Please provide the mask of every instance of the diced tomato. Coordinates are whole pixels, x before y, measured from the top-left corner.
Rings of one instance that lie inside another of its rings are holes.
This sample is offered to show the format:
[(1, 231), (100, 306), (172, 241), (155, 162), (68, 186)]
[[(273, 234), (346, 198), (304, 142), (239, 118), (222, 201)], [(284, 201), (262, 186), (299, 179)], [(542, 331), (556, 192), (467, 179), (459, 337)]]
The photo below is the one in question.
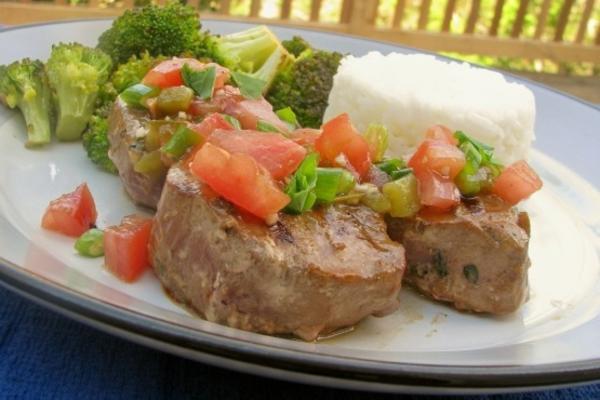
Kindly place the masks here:
[(314, 148), (315, 142), (321, 134), (321, 129), (304, 128), (300, 128), (290, 133), (288, 136), (291, 140), (300, 145), (304, 147), (310, 148)]
[(425, 135), (426, 139), (430, 139), (434, 140), (441, 141), (454, 146), (458, 145), (458, 140), (454, 136), (452, 131), (447, 127), (443, 125), (434, 125), (428, 129)]
[(72, 192), (63, 195), (56, 199), (51, 201), (44, 214), (41, 224), (43, 228), (51, 230), (73, 237), (78, 237), (95, 225), (97, 214), (94, 200), (90, 192), (86, 183), (83, 183)]
[(175, 86), (179, 86), (183, 84), (183, 81), (181, 75), (181, 70), (186, 63), (190, 68), (198, 70), (205, 68), (205, 64), (195, 59), (189, 58), (177, 58), (173, 58), (162, 62), (150, 70), (145, 76), (141, 82), (147, 85), (163, 88)]
[(119, 225), (106, 228), (104, 236), (105, 266), (120, 279), (126, 282), (132, 282), (136, 280), (149, 265), (148, 247), (152, 224), (152, 219), (136, 215), (132, 215), (124, 218)]
[(500, 197), (509, 204), (514, 205), (527, 198), (532, 194), (540, 189), (543, 185), (541, 180), (534, 170), (530, 167), (526, 161), (522, 160), (514, 163), (505, 168), (495, 181), (492, 187), (491, 191)]
[(240, 101), (230, 101), (225, 104), (224, 112), (233, 116), (239, 120), (243, 129), (256, 130), (258, 125), (259, 120), (270, 124), (284, 133), (290, 132), (289, 131), (288, 125), (279, 118), (275, 113), (270, 103), (263, 98), (255, 100), (249, 100), (245, 99)]
[(222, 115), (217, 113), (213, 113), (205, 118), (201, 123), (191, 125), (190, 128), (201, 135), (206, 140), (214, 131), (218, 129), (223, 130), (233, 130), (234, 128)]
[(306, 149), (281, 135), (254, 131), (234, 131), (234, 132), (219, 130), (215, 130), (208, 139), (209, 142), (223, 149), (232, 154), (237, 153), (242, 153), (250, 155), (253, 159), (268, 171), (275, 180), (283, 179), (293, 173), (298, 167), (306, 155)]
[(422, 205), (432, 207), (442, 211), (447, 211), (454, 207), (460, 203), (460, 194), (455, 184), (448, 178), (444, 177), (433, 171), (423, 171), (419, 173), (415, 173), (415, 177), (417, 178), (420, 201)]
[(232, 154), (210, 143), (206, 143), (196, 154), (190, 165), (190, 170), (199, 178), (222, 197), (243, 209), (265, 220), (272, 220), (280, 210), (288, 204), (290, 200), (288, 196), (279, 189), (267, 172), (263, 170), (250, 155), (239, 153)]
[(351, 123), (348, 114), (344, 113), (334, 118), (323, 125), (322, 128), (323, 133), (315, 140), (315, 149), (321, 154), (321, 160), (328, 164), (334, 164), (336, 158), (343, 153), (354, 170), (358, 173), (360, 177), (364, 177), (368, 172), (371, 166), (371, 161), (368, 143), (358, 132)]
[(214, 90), (222, 89), (229, 80), (230, 76), (230, 70), (218, 64), (214, 63), (207, 63), (204, 68), (208, 68), (214, 66), (216, 70), (216, 77), (215, 81)]
[(427, 139), (421, 143), (417, 150), (410, 159), (408, 163), (409, 167), (413, 168), (416, 174), (430, 170), (434, 171), (443, 176), (453, 180), (464, 167), (465, 163), (464, 153), (454, 145), (441, 141)]

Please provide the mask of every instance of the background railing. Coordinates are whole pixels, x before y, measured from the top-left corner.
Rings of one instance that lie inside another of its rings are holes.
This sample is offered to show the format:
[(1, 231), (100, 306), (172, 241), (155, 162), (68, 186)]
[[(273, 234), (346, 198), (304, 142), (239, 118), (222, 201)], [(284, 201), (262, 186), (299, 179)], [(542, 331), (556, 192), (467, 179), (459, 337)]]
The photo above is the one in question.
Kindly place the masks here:
[[(600, 103), (600, 0), (391, 0), (191, 0), (187, 3), (201, 9), (203, 17), (251, 20), (258, 23), (277, 23), (351, 34), (400, 43), (415, 47), (444, 53), (492, 66), (520, 70), (527, 74), (536, 73), (534, 77), (560, 83), (561, 77), (569, 76), (563, 83), (578, 87), (584, 97)], [(46, 1), (20, 0), (16, 1), (0, 1), (0, 24), (17, 24), (51, 20), (119, 15), (126, 8), (141, 5), (148, 0), (55, 0)], [(551, 73), (555, 75), (547, 76), (538, 73)]]

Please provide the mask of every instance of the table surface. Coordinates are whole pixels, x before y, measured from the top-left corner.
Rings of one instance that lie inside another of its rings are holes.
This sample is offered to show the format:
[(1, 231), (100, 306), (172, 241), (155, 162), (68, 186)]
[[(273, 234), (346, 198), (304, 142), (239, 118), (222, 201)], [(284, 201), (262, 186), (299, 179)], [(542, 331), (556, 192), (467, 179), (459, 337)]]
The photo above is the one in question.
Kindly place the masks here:
[[(167, 354), (119, 339), (71, 320), (33, 303), (0, 287), (0, 398), (16, 398), (139, 399), (182, 399), (186, 398), (207, 399), (310, 399), (315, 400), (341, 398), (346, 400), (359, 399), (436, 399), (440, 397), (414, 396), (398, 396), (344, 391), (278, 381), (230, 371), (206, 365)], [(524, 394), (477, 396), (472, 399), (508, 400), (600, 399), (600, 383), (581, 387)]]

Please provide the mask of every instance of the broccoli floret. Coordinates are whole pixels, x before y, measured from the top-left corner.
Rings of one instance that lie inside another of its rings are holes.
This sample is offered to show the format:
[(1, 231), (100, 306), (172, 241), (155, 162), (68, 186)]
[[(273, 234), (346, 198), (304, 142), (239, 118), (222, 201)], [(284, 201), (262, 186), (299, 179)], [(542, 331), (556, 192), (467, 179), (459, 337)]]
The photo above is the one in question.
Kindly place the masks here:
[(218, 63), (232, 70), (246, 72), (267, 82), (266, 91), (279, 71), (286, 69), (293, 62), (294, 57), (284, 48), (279, 40), (267, 26), (261, 25), (239, 32), (219, 37), (213, 37), (205, 51), (206, 55)]
[(24, 59), (5, 66), (0, 66), (0, 100), (11, 108), (19, 107), (26, 121), (28, 139), (25, 146), (31, 147), (42, 145), (50, 142), (53, 125), (53, 111), (51, 99), (51, 93), (42, 61), (36, 60)]
[(118, 67), (111, 77), (111, 82), (117, 94), (129, 87), (140, 82), (149, 70), (167, 58), (163, 56), (152, 57), (148, 52), (144, 52), (139, 57), (134, 55), (125, 63), (118, 66)]
[(68, 44), (61, 43), (52, 47), (51, 54), (46, 66), (49, 82), (54, 94), (58, 116), (56, 130), (57, 137), (61, 140), (76, 140), (80, 137), (94, 111), (99, 92), (108, 79), (112, 64), (110, 57), (100, 50), (86, 47), (76, 43)]
[(312, 47), (306, 40), (299, 36), (293, 36), (293, 38), (289, 40), (282, 41), (282, 45), (285, 47), (288, 52), (292, 54), (296, 57), (299, 57), (301, 53), (308, 49), (312, 49)]
[(99, 37), (98, 48), (110, 55), (116, 65), (126, 62), (134, 55), (139, 55), (146, 51), (152, 56), (177, 56), (187, 52), (195, 53), (203, 51), (207, 46), (205, 42), (210, 41), (208, 33), (199, 32), (201, 27), (198, 12), (192, 7), (175, 2), (165, 6), (149, 5), (139, 8), (128, 10), (114, 21), (111, 27)]
[(339, 53), (310, 49), (304, 51), (290, 67), (278, 73), (266, 97), (268, 101), (272, 104), (274, 109), (280, 109), (290, 106), (295, 113), (301, 126), (317, 128), (321, 126), (324, 113), (328, 103), (328, 99), (333, 83), (333, 78), (336, 73), (343, 55)]
[(116, 167), (108, 156), (108, 151), (110, 146), (108, 138), (108, 124), (106, 116), (94, 115), (91, 119), (87, 128), (83, 134), (83, 146), (92, 162), (105, 171), (115, 174), (118, 172)]

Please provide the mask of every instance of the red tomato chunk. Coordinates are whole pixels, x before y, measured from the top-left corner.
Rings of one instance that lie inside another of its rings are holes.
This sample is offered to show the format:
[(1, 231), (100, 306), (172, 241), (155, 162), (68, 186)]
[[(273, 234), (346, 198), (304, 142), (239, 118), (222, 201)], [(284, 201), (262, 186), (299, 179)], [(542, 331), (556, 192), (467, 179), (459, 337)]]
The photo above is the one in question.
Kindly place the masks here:
[(204, 68), (205, 64), (197, 60), (189, 58), (171, 58), (173, 59), (163, 61), (148, 72), (141, 82), (147, 85), (161, 88), (165, 88), (182, 85), (183, 81), (181, 75), (181, 70), (186, 63), (191, 69), (199, 70)]
[(439, 141), (456, 146), (458, 144), (458, 140), (454, 136), (451, 130), (447, 127), (443, 125), (434, 125), (427, 130), (425, 135), (426, 139), (430, 139)]
[(190, 128), (201, 135), (206, 140), (214, 131), (218, 129), (223, 130), (233, 130), (234, 128), (222, 115), (217, 113), (212, 113), (214, 114), (209, 115), (203, 120), (200, 123), (190, 126)]
[(453, 180), (465, 166), (465, 158), (463, 152), (454, 145), (443, 141), (433, 140), (429, 139), (423, 141), (409, 161), (407, 166), (412, 167), (416, 174), (430, 170), (436, 172), (442, 176)]
[(492, 192), (500, 197), (509, 204), (514, 205), (527, 198), (542, 187), (543, 183), (539, 177), (527, 163), (528, 162), (522, 160), (514, 163), (504, 169), (500, 175), (495, 181), (492, 187)]
[(369, 148), (368, 144), (351, 123), (348, 114), (344, 113), (334, 118), (326, 123), (322, 126), (322, 134), (315, 141), (315, 149), (320, 153), (321, 159), (325, 164), (334, 165), (337, 157), (341, 154), (345, 156), (352, 168), (357, 172), (360, 177), (364, 177), (370, 169), (371, 163)]
[(460, 194), (455, 184), (448, 178), (440, 175), (434, 171), (424, 171), (414, 174), (418, 182), (419, 197), (422, 205), (432, 207), (440, 211), (446, 211), (451, 209), (460, 203)]
[(190, 170), (218, 194), (235, 205), (266, 221), (272, 220), (280, 210), (288, 204), (290, 200), (288, 196), (279, 189), (269, 174), (258, 165), (254, 158), (246, 154), (240, 153), (231, 154), (224, 150), (210, 143), (206, 143), (196, 154), (190, 165)]
[(106, 267), (115, 275), (120, 279), (126, 282), (132, 282), (138, 279), (139, 277), (149, 265), (148, 246), (152, 223), (152, 219), (136, 215), (132, 215), (124, 218), (120, 225), (108, 227), (105, 231), (104, 240), (105, 262)]
[(232, 154), (237, 153), (242, 153), (250, 155), (254, 160), (268, 171), (275, 180), (283, 179), (293, 173), (298, 167), (306, 155), (306, 151), (303, 147), (288, 139), (278, 134), (274, 134), (254, 131), (229, 131), (217, 130), (209, 137), (208, 141)]
[(55, 231), (71, 237), (78, 237), (95, 225), (97, 214), (94, 200), (85, 182), (79, 186), (71, 193), (64, 194), (57, 199), (51, 201), (45, 212), (41, 224), (43, 228)]

